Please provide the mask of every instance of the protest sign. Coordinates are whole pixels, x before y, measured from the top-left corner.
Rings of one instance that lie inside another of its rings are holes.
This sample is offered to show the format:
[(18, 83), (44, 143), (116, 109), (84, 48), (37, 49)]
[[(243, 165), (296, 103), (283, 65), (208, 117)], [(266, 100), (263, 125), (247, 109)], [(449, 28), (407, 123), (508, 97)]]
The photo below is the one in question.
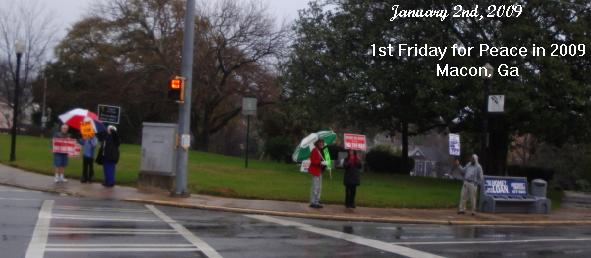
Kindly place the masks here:
[(365, 151), (367, 150), (366, 138), (365, 135), (351, 134), (345, 133), (344, 135), (344, 139), (345, 149), (347, 149)]
[(460, 135), (458, 134), (451, 134), (450, 132), (449, 137), (449, 154), (453, 156), (460, 156)]

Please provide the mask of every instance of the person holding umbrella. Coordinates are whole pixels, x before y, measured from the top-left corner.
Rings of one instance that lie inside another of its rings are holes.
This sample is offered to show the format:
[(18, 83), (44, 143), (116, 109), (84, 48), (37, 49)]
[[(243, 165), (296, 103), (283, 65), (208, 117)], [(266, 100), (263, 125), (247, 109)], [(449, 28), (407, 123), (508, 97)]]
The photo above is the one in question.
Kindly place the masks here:
[(107, 128), (107, 133), (104, 137), (98, 155), (101, 155), (101, 157), (97, 157), (97, 160), (100, 159), (102, 163), (103, 167), (104, 177), (104, 181), (103, 186), (108, 187), (113, 187), (115, 183), (116, 164), (118, 163), (120, 155), (119, 150), (120, 141), (116, 126), (109, 125)]
[(315, 147), (312, 150), (310, 154), (310, 166), (308, 171), (312, 176), (312, 180), (310, 202), (310, 208), (324, 208), (320, 203), (320, 199), (322, 187), (322, 172), (326, 169), (327, 163), (324, 159), (321, 152), (324, 146), (324, 140), (319, 138), (314, 144)]

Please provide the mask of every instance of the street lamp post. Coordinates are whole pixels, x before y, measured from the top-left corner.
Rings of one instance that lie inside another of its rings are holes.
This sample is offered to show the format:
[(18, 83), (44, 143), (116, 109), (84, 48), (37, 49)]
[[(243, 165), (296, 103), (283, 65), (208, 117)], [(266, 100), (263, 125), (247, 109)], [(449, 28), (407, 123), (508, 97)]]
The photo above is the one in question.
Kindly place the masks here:
[(484, 87), (483, 92), (484, 98), (482, 112), (482, 128), (481, 151), (481, 159), (483, 162), (484, 167), (484, 171), (490, 173), (487, 168), (490, 168), (490, 162), (489, 155), (488, 151), (490, 138), (488, 129), (489, 125), (489, 121), (488, 102), (490, 90), (491, 81), (493, 77), (494, 73), (494, 67), (490, 63), (486, 63), (483, 67), (484, 67), (486, 71), (486, 75), (483, 75), (482, 77), (484, 81)]
[(18, 40), (15, 44), (16, 57), (17, 57), (15, 77), (15, 83), (13, 103), (13, 120), (11, 134), (11, 144), (10, 161), (15, 161), (16, 157), (15, 153), (16, 143), (16, 137), (18, 125), (19, 104), (20, 92), (20, 85), (19, 87), (20, 79), (20, 66), (22, 55), (24, 51), (24, 45)]

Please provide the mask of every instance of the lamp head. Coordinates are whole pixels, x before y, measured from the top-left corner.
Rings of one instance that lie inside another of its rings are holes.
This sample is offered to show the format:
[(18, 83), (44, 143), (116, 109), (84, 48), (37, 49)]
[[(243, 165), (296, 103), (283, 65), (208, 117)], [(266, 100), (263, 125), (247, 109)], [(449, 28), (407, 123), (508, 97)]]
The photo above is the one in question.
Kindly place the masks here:
[(23, 54), (25, 49), (25, 45), (19, 40), (18, 39), (15, 43), (15, 50), (16, 54)]
[(483, 75), (483, 78), (486, 79), (492, 79), (492, 77), (494, 74), (494, 68), (490, 63), (486, 63), (483, 67), (486, 69), (487, 73), (490, 76)]

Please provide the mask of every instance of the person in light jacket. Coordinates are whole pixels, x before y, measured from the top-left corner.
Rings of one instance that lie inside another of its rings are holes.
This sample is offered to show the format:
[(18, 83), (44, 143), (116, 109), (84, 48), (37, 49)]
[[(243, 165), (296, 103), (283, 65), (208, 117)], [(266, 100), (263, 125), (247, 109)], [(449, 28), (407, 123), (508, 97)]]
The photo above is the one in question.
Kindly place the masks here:
[(471, 202), (471, 212), (473, 216), (476, 215), (477, 194), (477, 190), (483, 179), (483, 171), (481, 166), (478, 161), (478, 156), (475, 154), (473, 154), (470, 163), (465, 166), (461, 166), (459, 160), (455, 160), (455, 164), (460, 170), (462, 174), (463, 178), (463, 186), (461, 192), (461, 197), (459, 207), (458, 214), (464, 214), (466, 207), (466, 203), (469, 199)]
[(360, 170), (362, 166), (357, 154), (354, 150), (348, 150), (348, 156), (344, 159), (343, 164), (345, 171), (343, 182), (345, 186), (346, 197), (345, 198), (345, 206), (348, 208), (356, 208), (355, 201), (356, 189), (360, 182)]
[(324, 141), (320, 139), (314, 143), (315, 148), (311, 150), (310, 159), (310, 166), (308, 171), (312, 176), (312, 180), (310, 202), (310, 207), (318, 209), (324, 207), (320, 203), (320, 199), (322, 187), (322, 173), (325, 168), (327, 164), (322, 155), (322, 150), (324, 146)]
[(113, 187), (115, 183), (116, 164), (118, 163), (120, 156), (119, 150), (120, 140), (116, 127), (112, 126), (108, 126), (107, 130), (107, 134), (104, 138), (101, 148), (102, 153), (98, 155), (102, 155), (102, 159), (104, 175), (104, 187)]

